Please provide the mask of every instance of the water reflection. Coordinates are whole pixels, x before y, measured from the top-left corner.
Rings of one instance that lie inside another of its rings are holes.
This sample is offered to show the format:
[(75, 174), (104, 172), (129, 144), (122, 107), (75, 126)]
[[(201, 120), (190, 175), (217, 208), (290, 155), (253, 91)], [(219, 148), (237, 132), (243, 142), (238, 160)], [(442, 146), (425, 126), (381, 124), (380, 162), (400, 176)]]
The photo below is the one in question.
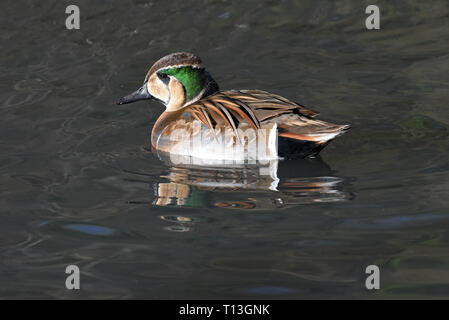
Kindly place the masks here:
[[(153, 204), (161, 206), (213, 207), (247, 209), (270, 209), (296, 205), (345, 201), (350, 198), (350, 194), (344, 187), (348, 179), (336, 176), (325, 162), (321, 158), (284, 161), (273, 160), (262, 163), (249, 163), (222, 161), (209, 161), (205, 163), (200, 160), (189, 157), (178, 157), (175, 164), (172, 157), (161, 157), (169, 167), (168, 172), (161, 176), (162, 180), (153, 185), (155, 196)], [(176, 222), (191, 222), (179, 217), (182, 221)]]

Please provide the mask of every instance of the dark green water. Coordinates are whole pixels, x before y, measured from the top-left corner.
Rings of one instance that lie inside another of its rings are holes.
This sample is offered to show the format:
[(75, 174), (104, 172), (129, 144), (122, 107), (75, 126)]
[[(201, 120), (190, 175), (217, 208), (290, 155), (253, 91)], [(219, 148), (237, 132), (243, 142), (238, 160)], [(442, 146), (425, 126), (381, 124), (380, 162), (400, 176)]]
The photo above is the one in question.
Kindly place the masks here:
[[(81, 29), (68, 31), (65, 27), (67, 1), (3, 1), (0, 23), (0, 99), (0, 298), (261, 298), (265, 299), (350, 298), (377, 299), (408, 298), (449, 298), (449, 116), (449, 5), (447, 1), (376, 1), (381, 11), (381, 31), (367, 31), (364, 24), (367, 1), (311, 1), (235, 1), (72, 1), (81, 9)], [(278, 162), (277, 191), (269, 189), (274, 180), (257, 169), (196, 170), (172, 167), (148, 151), (150, 131), (163, 106), (144, 102), (118, 107), (113, 101), (139, 87), (149, 66), (163, 55), (180, 50), (193, 52), (201, 56), (222, 89), (261, 89), (285, 96), (321, 112), (321, 119), (337, 123), (352, 123), (353, 129), (327, 147), (317, 159)], [(81, 290), (76, 292), (65, 289), (65, 267), (73, 263), (81, 268)], [(365, 266), (378, 264), (381, 274), (381, 289), (373, 292), (365, 289)]]

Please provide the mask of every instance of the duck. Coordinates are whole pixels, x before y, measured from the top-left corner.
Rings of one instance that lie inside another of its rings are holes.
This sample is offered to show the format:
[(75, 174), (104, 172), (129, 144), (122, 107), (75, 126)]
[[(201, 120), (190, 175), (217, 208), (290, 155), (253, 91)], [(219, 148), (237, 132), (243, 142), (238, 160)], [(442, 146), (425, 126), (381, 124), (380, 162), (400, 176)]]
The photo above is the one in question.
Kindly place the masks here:
[(155, 122), (151, 132), (151, 146), (153, 150), (169, 156), (193, 157), (197, 159), (220, 159), (224, 161), (269, 161), (274, 159), (316, 157), (320, 151), (334, 139), (347, 131), (351, 125), (339, 125), (316, 119), (318, 112), (279, 95), (256, 89), (234, 90), (221, 91), (217, 83), (205, 67), (201, 59), (192, 53), (176, 52), (162, 57), (153, 64), (147, 73), (141, 87), (134, 92), (119, 99), (115, 104), (122, 105), (144, 100), (153, 100), (165, 105), (165, 110)]

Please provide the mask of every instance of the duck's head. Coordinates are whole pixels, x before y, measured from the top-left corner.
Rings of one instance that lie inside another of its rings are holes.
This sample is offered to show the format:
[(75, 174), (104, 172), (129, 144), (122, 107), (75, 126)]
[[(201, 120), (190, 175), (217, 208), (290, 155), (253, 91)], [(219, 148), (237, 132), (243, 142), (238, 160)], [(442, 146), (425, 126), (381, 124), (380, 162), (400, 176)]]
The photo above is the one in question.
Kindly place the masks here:
[(166, 56), (160, 59), (151, 67), (146, 76), (142, 87), (136, 91), (120, 99), (117, 104), (126, 104), (141, 100), (155, 99), (165, 105), (167, 111), (176, 111), (194, 102), (219, 90), (218, 86), (209, 73), (203, 66), (200, 58), (192, 54), (183, 52), (178, 52)]

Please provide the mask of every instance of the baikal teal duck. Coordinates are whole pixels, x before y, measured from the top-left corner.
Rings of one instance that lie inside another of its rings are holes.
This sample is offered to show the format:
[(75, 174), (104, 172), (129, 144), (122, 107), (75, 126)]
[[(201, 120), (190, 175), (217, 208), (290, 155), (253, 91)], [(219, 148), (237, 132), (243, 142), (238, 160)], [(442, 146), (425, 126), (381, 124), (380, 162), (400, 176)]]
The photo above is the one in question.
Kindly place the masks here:
[(220, 91), (219, 86), (203, 65), (200, 58), (190, 53), (179, 52), (167, 55), (159, 60), (150, 68), (140, 89), (120, 99), (117, 104), (121, 105), (142, 100), (155, 100), (165, 105), (166, 109), (157, 120), (152, 130), (151, 143), (153, 148), (165, 154), (182, 155), (202, 159), (245, 160), (270, 160), (284, 158), (316, 156), (329, 142), (349, 129), (350, 125), (338, 125), (314, 119), (319, 113), (278, 95), (259, 90), (236, 90)]

